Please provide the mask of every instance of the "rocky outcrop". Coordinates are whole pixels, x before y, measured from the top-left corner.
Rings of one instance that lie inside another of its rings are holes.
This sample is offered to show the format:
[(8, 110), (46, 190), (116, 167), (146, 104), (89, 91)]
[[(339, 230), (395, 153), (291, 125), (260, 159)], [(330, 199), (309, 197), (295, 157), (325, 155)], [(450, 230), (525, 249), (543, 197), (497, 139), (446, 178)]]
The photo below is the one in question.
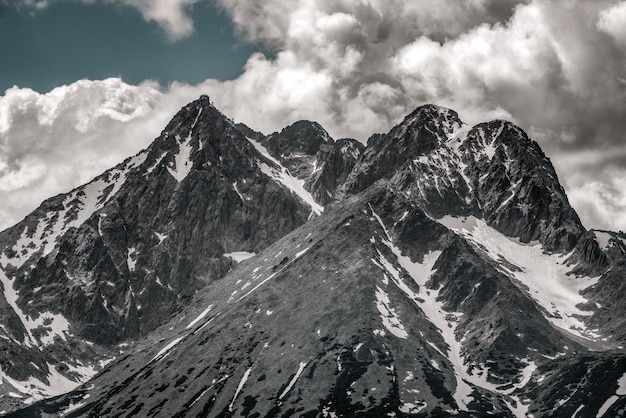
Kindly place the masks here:
[(312, 193), (316, 200), (325, 205), (334, 202), (337, 190), (345, 181), (358, 160), (364, 148), (362, 144), (355, 140), (351, 139), (341, 139), (329, 144), (322, 144), (316, 154), (315, 168), (309, 177), (307, 177), (304, 187)]

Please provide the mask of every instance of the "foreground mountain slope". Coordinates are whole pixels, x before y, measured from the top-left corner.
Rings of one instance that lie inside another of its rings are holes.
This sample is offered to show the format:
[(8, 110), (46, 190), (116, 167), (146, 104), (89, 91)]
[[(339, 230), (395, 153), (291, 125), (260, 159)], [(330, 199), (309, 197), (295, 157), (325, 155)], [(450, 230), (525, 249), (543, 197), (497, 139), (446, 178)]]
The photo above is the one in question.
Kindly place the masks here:
[[(15, 413), (19, 416), (68, 413), (89, 416), (292, 416), (449, 416), (617, 416), (625, 409), (626, 377), (623, 310), (624, 237), (614, 233), (586, 230), (569, 204), (553, 168), (537, 144), (515, 125), (501, 121), (466, 127), (451, 110), (429, 105), (420, 107), (386, 135), (374, 135), (365, 149), (327, 137), (319, 125), (304, 121), (267, 137), (218, 117), (214, 143), (221, 150), (201, 152), (215, 157), (192, 162), (192, 170), (181, 177), (167, 165), (168, 178), (180, 179), (193, 189), (197, 164), (213, 167), (201, 175), (222, 179), (201, 198), (221, 208), (218, 218), (202, 218), (219, 231), (237, 224), (227, 206), (216, 203), (214, 196), (245, 203), (252, 193), (251, 205), (270, 205), (266, 190), (276, 191), (280, 204), (295, 210), (262, 210), (249, 227), (260, 225), (267, 244), (252, 247), (236, 233), (204, 235), (196, 212), (180, 212), (196, 205), (196, 194), (180, 203), (176, 228), (191, 230), (186, 255), (206, 246), (222, 246), (177, 263), (193, 270), (198, 262), (205, 271), (244, 254), (259, 253), (219, 280), (203, 280), (207, 285), (191, 297), (189, 292), (177, 296), (178, 309), (171, 320), (131, 346), (101, 374), (76, 391)], [(170, 189), (161, 199), (145, 201), (151, 213), (169, 213), (148, 226), (162, 231), (171, 219)], [(139, 253), (154, 254), (167, 265), (170, 253), (158, 252), (169, 237), (159, 231), (157, 243)], [(250, 164), (221, 166), (230, 152), (247, 154)], [(78, 262), (100, 259), (69, 245)], [(192, 111), (182, 132), (204, 119)], [(164, 270), (166, 282), (181, 267)], [(270, 246), (270, 240), (293, 231)], [(222, 258), (225, 251), (241, 252)]]
[[(617, 386), (626, 368), (626, 357), (622, 351), (591, 352), (568, 335), (558, 332), (531, 297), (485, 252), (479, 251), (467, 237), (428, 217), (422, 210), (388, 184), (378, 184), (358, 196), (349, 199), (290, 234), (240, 266), (223, 279), (202, 290), (194, 304), (89, 383), (89, 388), (20, 412), (24, 416), (38, 416), (43, 411), (50, 413), (71, 412), (73, 416), (141, 415), (146, 416), (358, 416), (435, 416), (458, 415), (537, 416), (599, 410), (610, 396), (605, 385)], [(626, 408), (626, 400), (619, 396), (611, 408)]]

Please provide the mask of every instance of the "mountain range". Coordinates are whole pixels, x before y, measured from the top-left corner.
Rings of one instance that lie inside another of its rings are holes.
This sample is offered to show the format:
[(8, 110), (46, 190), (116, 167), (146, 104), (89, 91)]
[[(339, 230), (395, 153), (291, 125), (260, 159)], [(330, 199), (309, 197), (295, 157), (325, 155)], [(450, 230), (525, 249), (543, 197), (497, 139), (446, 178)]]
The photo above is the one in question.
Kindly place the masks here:
[(469, 126), (452, 110), (432, 105), (420, 106), (386, 134), (373, 134), (365, 145), (353, 139), (334, 139), (316, 122), (300, 121), (268, 136), (228, 119), (204, 96), (182, 108), (149, 147), (81, 187), (47, 200), (22, 221), (0, 233), (0, 341), (0, 411), (9, 416), (182, 416), (431, 417), (614, 417), (626, 415), (626, 285), (626, 236), (622, 233), (586, 229), (571, 205), (552, 165), (537, 143), (511, 122), (497, 120)]

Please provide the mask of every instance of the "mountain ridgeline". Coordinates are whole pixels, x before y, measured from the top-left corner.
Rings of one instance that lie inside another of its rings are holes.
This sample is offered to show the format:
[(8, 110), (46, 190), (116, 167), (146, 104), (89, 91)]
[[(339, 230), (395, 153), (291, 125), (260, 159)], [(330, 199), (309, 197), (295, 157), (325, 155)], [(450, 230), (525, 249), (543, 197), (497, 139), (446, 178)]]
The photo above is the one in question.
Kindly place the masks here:
[(184, 107), (148, 148), (75, 190), (49, 199), (18, 224), (0, 233), (0, 339), (0, 412), (15, 416), (312, 417), (392, 416), (611, 417), (626, 415), (626, 285), (626, 237), (616, 232), (586, 230), (570, 203), (553, 167), (537, 143), (511, 122), (498, 120), (469, 126), (454, 111), (432, 105), (420, 106), (386, 134), (372, 135), (366, 146), (352, 139), (334, 139), (316, 122), (300, 121), (268, 136), (224, 117), (204, 96)]

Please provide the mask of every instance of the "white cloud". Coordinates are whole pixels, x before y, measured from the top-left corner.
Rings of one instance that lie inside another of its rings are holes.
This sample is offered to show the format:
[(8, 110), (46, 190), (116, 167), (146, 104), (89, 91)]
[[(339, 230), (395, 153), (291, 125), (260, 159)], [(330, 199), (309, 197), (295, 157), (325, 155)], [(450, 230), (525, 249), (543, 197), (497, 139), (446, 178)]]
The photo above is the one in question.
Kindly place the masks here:
[(362, 27), (364, 36), (370, 40), (375, 39), (388, 45), (409, 42), (422, 35), (441, 39), (457, 36), (480, 23), (492, 23), (505, 20), (512, 14), (515, 6), (528, 2), (524, 0), (442, 0), (435, 2), (428, 0), (399, 1), (371, 0), (311, 0), (294, 3), (274, 0), (259, 2), (252, 2), (245, 0), (218, 0), (231, 15), (235, 23), (250, 39), (270, 41), (278, 45), (292, 47), (297, 40), (306, 38), (306, 34), (315, 32), (314, 22), (321, 17), (339, 14), (353, 16)]
[[(277, 1), (266, 1), (261, 4), (239, 0), (221, 0), (241, 29), (252, 39), (268, 40), (280, 47), (273, 61), (257, 54), (249, 60), (244, 73), (237, 81), (214, 85), (216, 101), (238, 118), (267, 130), (278, 129), (287, 114), (292, 118), (317, 118), (341, 135), (365, 137), (374, 130), (385, 130), (417, 105), (428, 101), (450, 106), (470, 116), (489, 114), (510, 115), (525, 126), (558, 127), (580, 120), (581, 114), (611, 112), (611, 107), (622, 100), (619, 81), (611, 74), (622, 71), (621, 62), (602, 46), (602, 36), (586, 22), (598, 12), (598, 7), (567, 7), (568, 1), (519, 3), (508, 21), (490, 25), (487, 10), (492, 3), (483, 1), (443, 2), (437, 7), (429, 6), (430, 2), (378, 1), (331, 2), (322, 0), (303, 2), (294, 7)], [(444, 42), (434, 39), (434, 27), (450, 36)], [(296, 89), (288, 87), (292, 81), (302, 86)], [(238, 106), (243, 100), (251, 105)]]
[[(51, 137), (66, 154), (74, 142), (89, 155), (92, 148), (107, 155), (105, 130), (113, 132), (119, 146), (111, 158), (92, 169), (81, 163), (71, 163), (84, 179), (150, 142), (180, 106), (206, 92), (225, 114), (267, 134), (299, 119), (317, 120), (336, 137), (349, 136), (364, 140), (373, 132), (385, 132), (419, 104), (430, 102), (454, 108), (469, 124), (498, 117), (514, 120), (533, 135), (552, 158), (587, 226), (611, 226), (626, 230), (626, 219), (620, 215), (618, 184), (606, 178), (605, 166), (624, 167), (626, 157), (615, 159), (616, 153), (603, 153), (601, 145), (608, 149), (623, 149), (622, 134), (626, 129), (626, 70), (623, 52), (625, 3), (607, 0), (537, 0), (527, 1), (477, 0), (407, 1), (399, 0), (310, 0), (300, 2), (231, 0), (219, 0), (243, 36), (250, 40), (268, 42), (275, 52), (271, 59), (259, 53), (251, 55), (240, 78), (229, 81), (208, 80), (197, 86), (176, 84), (160, 90), (150, 83), (135, 87), (79, 88), (75, 94), (41, 96), (21, 90), (25, 98), (19, 114), (23, 127), (11, 129), (11, 135), (37, 137), (38, 141), (13, 141), (4, 174), (21, 170), (16, 164), (32, 154), (49, 170), (42, 178), (47, 180), (59, 157), (39, 157), (52, 147)], [(188, 12), (195, 0), (170, 1), (106, 0), (137, 8), (147, 20), (154, 20), (175, 36), (184, 36), (194, 29)], [(35, 178), (41, 172), (34, 170), (16, 177)], [(15, 179), (12, 188), (31, 190)], [(0, 132), (8, 118), (0, 110)], [(57, 168), (65, 181), (71, 176)], [(1, 102), (18, 93), (9, 91)], [(107, 97), (102, 91), (120, 91)], [(24, 120), (39, 121), (31, 127)]]
[(584, 224), (588, 228), (616, 230), (626, 230), (626, 175), (626, 148), (622, 144), (606, 145), (595, 144), (591, 147), (566, 151), (547, 149), (546, 153), (558, 156), (551, 158), (559, 175), (559, 179), (566, 190), (571, 204), (576, 210)]
[[(619, 230), (626, 231), (626, 197), (626, 170), (618, 167), (608, 167), (600, 172), (603, 176), (597, 180), (587, 179), (568, 180), (568, 184), (575, 183), (568, 187), (568, 195), (572, 204), (587, 227), (593, 227), (597, 229)], [(588, 225), (589, 221), (593, 221), (593, 225)]]
[[(279, 1), (251, 2), (243, 0), (220, 0), (242, 33), (252, 40), (266, 40), (278, 50), (273, 60), (257, 54), (250, 59), (242, 76), (232, 82), (212, 84), (212, 97), (231, 117), (268, 132), (301, 118), (319, 120), (334, 136), (352, 136), (364, 140), (371, 133), (385, 131), (418, 105), (431, 101), (455, 109), (470, 123), (496, 117), (513, 120), (529, 131), (539, 133), (535, 138), (546, 148), (574, 196), (573, 200), (587, 226), (601, 225), (626, 228), (626, 219), (616, 214), (621, 208), (615, 193), (580, 193), (584, 188), (593, 189), (596, 183), (613, 190), (617, 187), (604, 178), (602, 169), (612, 157), (599, 151), (601, 144), (616, 144), (620, 147), (626, 125), (626, 70), (624, 53), (607, 41), (606, 32), (619, 44), (624, 37), (625, 3), (605, 0), (591, 2), (570, 0), (515, 2), (476, 1), (408, 2), (398, 0), (342, 1), (311, 0), (294, 5)], [(585, 168), (565, 163), (572, 154), (593, 154), (596, 164)], [(589, 207), (604, 208), (592, 212)]]
[(604, 10), (599, 14), (599, 18), (597, 24), (598, 28), (612, 37), (618, 46), (622, 47), (626, 47), (626, 2), (620, 2)]
[(157, 136), (178, 109), (198, 96), (198, 87), (190, 88), (174, 84), (164, 94), (154, 82), (146, 82), (136, 86), (129, 85), (116, 78), (99, 81), (80, 80), (68, 86), (59, 87), (46, 94), (41, 94), (29, 89), (13, 87), (0, 97), (0, 193), (0, 229), (14, 223), (38, 206), (42, 200), (82, 184), (145, 147)]

